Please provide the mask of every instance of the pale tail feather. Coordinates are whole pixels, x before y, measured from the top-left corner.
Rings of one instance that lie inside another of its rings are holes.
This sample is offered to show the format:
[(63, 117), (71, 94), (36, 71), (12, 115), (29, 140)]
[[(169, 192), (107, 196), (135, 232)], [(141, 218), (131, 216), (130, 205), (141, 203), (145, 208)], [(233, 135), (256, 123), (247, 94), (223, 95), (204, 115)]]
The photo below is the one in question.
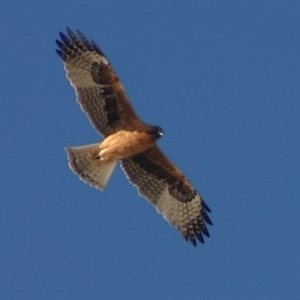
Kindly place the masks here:
[(75, 174), (79, 175), (80, 179), (92, 186), (101, 190), (103, 190), (106, 186), (116, 166), (117, 161), (100, 166), (95, 165), (95, 161), (87, 156), (93, 150), (99, 146), (99, 143), (96, 144), (87, 145), (83, 146), (73, 147), (66, 148), (67, 156), (68, 156), (69, 166)]

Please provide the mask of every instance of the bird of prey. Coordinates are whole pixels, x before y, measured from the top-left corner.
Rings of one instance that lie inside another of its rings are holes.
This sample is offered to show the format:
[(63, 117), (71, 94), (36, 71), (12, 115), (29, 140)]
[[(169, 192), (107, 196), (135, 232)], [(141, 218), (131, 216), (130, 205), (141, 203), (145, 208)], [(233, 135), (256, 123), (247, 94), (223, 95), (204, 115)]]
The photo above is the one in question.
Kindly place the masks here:
[(130, 103), (120, 80), (106, 57), (98, 45), (93, 40), (89, 41), (78, 29), (77, 34), (67, 28), (68, 36), (60, 32), (60, 40), (55, 40), (60, 50), (55, 50), (62, 60), (69, 80), (76, 92), (77, 100), (93, 126), (104, 138), (103, 142), (83, 146), (66, 148), (70, 168), (79, 176), (81, 180), (96, 188), (103, 190), (106, 186), (115, 168), (118, 161), (129, 180), (138, 190), (139, 194), (148, 200), (169, 223), (180, 231), (184, 238), (195, 246), (197, 239), (204, 244), (203, 234), (208, 237), (209, 233), (206, 224), (213, 225), (207, 213), (211, 211), (200, 195), (190, 183), (181, 170), (176, 167), (157, 146), (156, 142), (163, 134), (163, 130), (158, 126), (148, 125), (140, 119)]

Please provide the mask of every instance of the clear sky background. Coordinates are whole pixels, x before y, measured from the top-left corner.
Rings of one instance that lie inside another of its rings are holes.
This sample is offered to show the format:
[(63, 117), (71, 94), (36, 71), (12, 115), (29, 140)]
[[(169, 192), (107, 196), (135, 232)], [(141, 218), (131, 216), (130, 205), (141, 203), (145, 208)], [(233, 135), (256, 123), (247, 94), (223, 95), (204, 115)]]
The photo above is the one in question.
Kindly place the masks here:
[[(7, 1), (1, 4), (0, 16), (1, 34), (0, 77), (1, 108), (0, 113), (1, 154), (0, 223), (0, 299), (299, 299), (300, 291), (300, 84), (300, 1), (150, 1), (53, 1)], [(183, 171), (204, 198), (212, 210), (211, 218), (214, 224), (209, 229), (212, 236), (196, 248), (183, 240), (180, 234), (165, 221), (147, 201), (140, 197), (118, 167), (104, 193), (92, 188), (80, 181), (68, 168), (64, 147), (94, 143), (101, 140), (75, 101), (75, 94), (65, 76), (62, 64), (55, 51), (59, 31), (65, 31), (66, 26), (80, 30), (99, 44), (119, 75), (136, 110), (144, 121), (162, 126), (166, 134), (158, 143), (164, 151)]]

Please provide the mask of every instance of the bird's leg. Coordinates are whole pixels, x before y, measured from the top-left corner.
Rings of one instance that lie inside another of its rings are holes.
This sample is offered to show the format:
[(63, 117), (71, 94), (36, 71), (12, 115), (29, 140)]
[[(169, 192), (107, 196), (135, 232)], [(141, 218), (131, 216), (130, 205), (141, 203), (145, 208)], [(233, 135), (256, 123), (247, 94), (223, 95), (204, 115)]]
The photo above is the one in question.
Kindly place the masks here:
[(95, 149), (92, 150), (88, 155), (89, 158), (94, 161), (95, 165), (100, 166), (107, 163), (111, 161), (111, 159), (110, 155), (105, 152), (107, 152), (106, 150), (108, 149), (104, 149), (100, 146)]
[(101, 150), (100, 146), (96, 148), (91, 151), (88, 155), (89, 158), (95, 160), (99, 160), (103, 159), (101, 157)]

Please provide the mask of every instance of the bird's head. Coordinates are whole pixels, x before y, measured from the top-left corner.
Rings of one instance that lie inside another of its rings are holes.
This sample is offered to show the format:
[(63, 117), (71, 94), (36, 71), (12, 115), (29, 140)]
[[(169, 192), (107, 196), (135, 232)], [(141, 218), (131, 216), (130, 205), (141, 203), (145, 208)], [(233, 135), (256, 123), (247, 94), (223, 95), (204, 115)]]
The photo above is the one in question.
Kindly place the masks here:
[(162, 128), (158, 126), (149, 125), (149, 131), (148, 129), (147, 133), (153, 136), (156, 140), (163, 136), (164, 134), (164, 132)]

